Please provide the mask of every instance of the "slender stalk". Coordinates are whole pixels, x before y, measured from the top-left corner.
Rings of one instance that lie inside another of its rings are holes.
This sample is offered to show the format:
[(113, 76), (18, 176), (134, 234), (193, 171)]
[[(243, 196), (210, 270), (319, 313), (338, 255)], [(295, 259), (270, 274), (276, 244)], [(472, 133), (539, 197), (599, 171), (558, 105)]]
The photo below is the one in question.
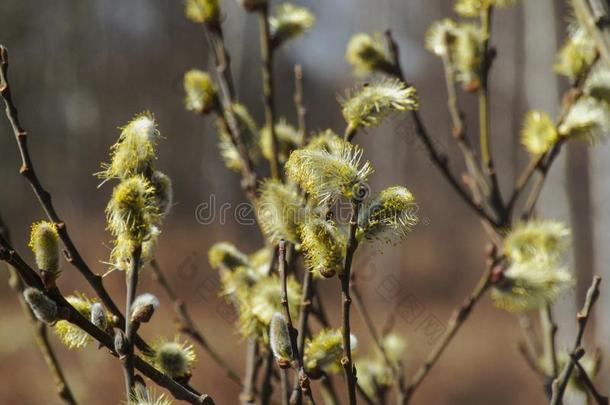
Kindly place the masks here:
[(343, 356), (341, 362), (343, 366), (347, 385), (347, 392), (350, 405), (357, 404), (356, 395), (356, 371), (352, 361), (350, 332), (350, 308), (351, 304), (350, 287), (351, 267), (354, 254), (358, 246), (358, 242), (356, 236), (358, 215), (361, 202), (358, 200), (352, 200), (352, 211), (349, 226), (349, 238), (347, 243), (345, 260), (343, 272), (340, 274), (342, 305), (342, 310), (341, 314), (342, 318)]
[(541, 325), (542, 325), (544, 340), (544, 356), (551, 373), (551, 379), (555, 379), (558, 374), (558, 365), (556, 345), (556, 340), (557, 326), (553, 318), (552, 310), (550, 304), (546, 304), (540, 311)]
[(257, 174), (255, 170), (234, 112), (232, 107), (235, 101), (235, 93), (230, 65), (230, 57), (224, 43), (224, 37), (221, 25), (213, 25), (205, 24), (204, 26), (208, 43), (213, 50), (215, 60), (217, 77), (217, 82), (220, 89), (220, 100), (223, 107), (218, 116), (222, 118), (231, 137), (232, 142), (238, 151), (242, 162), (241, 168), (242, 182), (242, 186), (248, 199), (254, 204), (256, 201), (256, 194)]
[(298, 124), (299, 131), (302, 143), (304, 144), (307, 136), (307, 124), (306, 119), (307, 111), (304, 104), (303, 76), (303, 71), (302, 66), (297, 64), (294, 68), (295, 82), (295, 88), (294, 101), (297, 114)]
[(592, 309), (599, 295), (599, 286), (601, 282), (601, 277), (595, 275), (592, 284), (587, 293), (583, 307), (578, 313), (576, 317), (578, 325), (577, 333), (573, 348), (570, 354), (570, 359), (564, 367), (560, 375), (553, 381), (552, 388), (552, 395), (550, 405), (557, 405), (561, 404), (564, 393), (570, 377), (577, 361), (586, 353), (582, 347), (582, 340), (589, 318)]
[[(35, 342), (41, 352), (43, 358), (53, 378), (57, 393), (64, 402), (69, 405), (77, 405), (76, 400), (68, 384), (60, 364), (54, 351), (48, 339), (47, 326), (36, 318), (23, 297), (24, 285), (13, 266), (7, 264), (7, 269), (9, 273), (9, 284), (16, 294), (23, 311), (26, 315), (31, 326)], [(9, 239), (8, 230), (0, 217), (0, 235), (4, 236), (7, 240)]]
[(156, 259), (152, 259), (150, 266), (153, 271), (153, 279), (160, 285), (172, 302), (174, 311), (178, 318), (179, 326), (179, 330), (193, 338), (201, 347), (226, 373), (227, 377), (237, 384), (242, 386), (239, 374), (234, 370), (214, 348), (203, 334), (201, 330), (194, 322), (190, 314), (184, 301), (179, 298), (171, 286), (164, 274)]
[[(299, 323), (297, 340), (297, 344), (299, 360), (301, 363), (303, 360), (304, 346), (310, 310), (312, 305), (312, 301), (315, 281), (314, 280), (311, 271), (305, 269), (303, 282), (301, 303), (299, 317)], [(294, 382), (293, 392), (291, 400), (295, 404), (300, 405), (302, 401), (302, 397), (298, 378), (296, 378)]]
[(127, 401), (129, 401), (135, 383), (134, 366), (134, 339), (138, 324), (132, 321), (132, 305), (135, 298), (138, 280), (140, 266), (141, 252), (141, 245), (137, 244), (133, 250), (131, 260), (131, 267), (126, 274), (127, 282), (125, 320), (125, 330), (127, 349), (125, 364), (125, 380)]
[(477, 283), (474, 289), (469, 296), (461, 306), (455, 310), (448, 324), (447, 330), (441, 339), (432, 350), (427, 357), (424, 363), (418, 370), (413, 377), (407, 387), (403, 402), (403, 404), (408, 403), (417, 389), (433, 367), (467, 319), (474, 307), (487, 290), (491, 284), (493, 265), (489, 265)]
[(579, 372), (579, 376), (581, 380), (587, 388), (587, 389), (598, 405), (608, 405), (609, 401), (608, 397), (600, 393), (591, 380), (591, 379), (581, 364), (580, 361), (576, 360), (575, 365)]
[(266, 4), (258, 10), (260, 38), (260, 45), (262, 68), (263, 90), (266, 125), (270, 132), (271, 140), (271, 147), (270, 166), (272, 178), (279, 180), (281, 176), (279, 168), (278, 155), (278, 142), (275, 129), (274, 81), (273, 70), (273, 55), (274, 49), (271, 43), (271, 39), (269, 21), (269, 6)]
[(258, 345), (255, 339), (249, 337), (247, 346), (246, 363), (246, 371), (244, 377), (243, 389), (240, 398), (242, 404), (246, 405), (255, 404), (255, 393), (256, 379), (259, 365), (258, 352)]
[(261, 403), (265, 404), (270, 403), (271, 397), (273, 393), (273, 389), (272, 382), (274, 360), (273, 353), (269, 350), (264, 360), (263, 365), (264, 374), (261, 389)]
[[(174, 398), (196, 405), (214, 405), (214, 401), (209, 395), (201, 394), (193, 389), (189, 389), (153, 367), (140, 357), (133, 355), (134, 368), (160, 386), (168, 390)], [(114, 356), (118, 358), (118, 354), (115, 352), (113, 338), (93, 324), (72, 306), (63, 296), (57, 287), (47, 291), (47, 295), (56, 303), (64, 319), (83, 330), (104, 347)], [(10, 245), (2, 235), (0, 235), (0, 259), (13, 266), (25, 285), (39, 289), (44, 289), (43, 283), (35, 272)]]
[(505, 215), (504, 203), (503, 203), (491, 149), (489, 125), (490, 120), (489, 105), (489, 99), (488, 76), (492, 60), (491, 53), (489, 50), (489, 46), (491, 34), (491, 25), (493, 10), (493, 6), (489, 5), (481, 11), (481, 26), (484, 39), (482, 47), (482, 64), (480, 74), (480, 85), (478, 93), (479, 103), (479, 120), (480, 142), (481, 156), (483, 167), (491, 183), (490, 203), (495, 207), (495, 212), (501, 214), (500, 223), (505, 226), (508, 219)]
[[(285, 241), (281, 240), (279, 244), (279, 253), (278, 258), (279, 262), (278, 269), (281, 279), (282, 292), (281, 295), (281, 304), (283, 308), (290, 336), (291, 349), (295, 359), (297, 376), (296, 380), (298, 380), (301, 393), (306, 399), (310, 405), (315, 405), (315, 401), (311, 392), (309, 378), (305, 371), (302, 358), (297, 341), (298, 331), (294, 328), (290, 312), (287, 289), (286, 256), (286, 250)], [(295, 404), (297, 400), (298, 396), (292, 395), (291, 404)], [(304, 334), (303, 330), (300, 334)]]
[(367, 329), (372, 338), (375, 345), (381, 354), (387, 367), (391, 370), (392, 376), (396, 382), (395, 386), (397, 395), (398, 403), (402, 403), (404, 397), (406, 392), (406, 387), (404, 384), (404, 379), (402, 362), (395, 364), (389, 357), (385, 348), (382, 343), (381, 338), (377, 331), (370, 315), (365, 305), (361, 295), (357, 287), (354, 276), (352, 276), (351, 289), (351, 294), (357, 311), (365, 323)]

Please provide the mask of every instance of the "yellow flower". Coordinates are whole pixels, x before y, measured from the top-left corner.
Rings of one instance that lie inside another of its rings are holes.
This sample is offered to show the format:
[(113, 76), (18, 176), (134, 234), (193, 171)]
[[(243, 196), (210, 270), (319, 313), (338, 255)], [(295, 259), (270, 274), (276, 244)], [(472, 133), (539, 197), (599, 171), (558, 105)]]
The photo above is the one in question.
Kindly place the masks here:
[(605, 102), (601, 102), (589, 97), (582, 97), (574, 104), (573, 104), (558, 129), (559, 134), (566, 137), (584, 140), (591, 143), (598, 142), (606, 138), (610, 129), (610, 108)]
[(566, 76), (573, 81), (582, 75), (585, 71), (595, 60), (597, 52), (595, 46), (595, 42), (588, 34), (584, 28), (576, 26), (572, 28), (569, 36), (565, 43), (559, 51), (556, 57), (556, 61), (554, 67), (556, 73)]
[[(71, 349), (74, 348), (81, 348), (86, 346), (93, 340), (85, 331), (65, 320), (59, 320), (54, 326), (54, 331), (64, 345)], [(91, 319), (91, 307), (97, 301), (87, 298), (84, 294), (76, 292), (74, 295), (67, 296), (66, 299), (81, 315), (87, 319)], [(111, 316), (107, 315), (106, 324), (110, 324), (112, 321)]]
[(445, 19), (434, 22), (427, 31), (425, 39), (426, 48), (431, 52), (439, 56), (447, 55), (451, 58), (452, 47), (455, 40), (455, 32), (457, 25), (454, 21), (446, 17)]

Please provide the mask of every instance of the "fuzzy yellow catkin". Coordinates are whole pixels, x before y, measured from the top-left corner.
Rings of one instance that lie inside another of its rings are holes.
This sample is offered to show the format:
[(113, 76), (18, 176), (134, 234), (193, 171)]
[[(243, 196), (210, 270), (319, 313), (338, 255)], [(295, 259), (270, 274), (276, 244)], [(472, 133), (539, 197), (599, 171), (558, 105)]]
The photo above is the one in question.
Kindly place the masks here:
[(207, 73), (197, 69), (191, 69), (185, 73), (183, 83), (185, 94), (184, 102), (187, 110), (200, 114), (204, 114), (210, 112), (217, 104), (217, 92), (214, 86), (211, 76)]
[(348, 62), (353, 67), (356, 74), (364, 74), (378, 71), (387, 73), (391, 73), (394, 68), (387, 55), (385, 47), (379, 34), (372, 35), (365, 33), (357, 33), (351, 37), (346, 49), (345, 57)]
[(53, 274), (58, 275), (59, 271), (59, 236), (57, 228), (55, 224), (47, 221), (40, 221), (32, 225), (29, 246), (35, 254), (36, 263), (38, 268)]
[(573, 277), (565, 266), (565, 256), (569, 246), (570, 230), (557, 221), (538, 220), (518, 224), (504, 239), (503, 248), (504, 253), (509, 263), (507, 270), (503, 272), (503, 278), (492, 291), (492, 296), (497, 306), (512, 312), (522, 312), (538, 308), (543, 304), (552, 302), (573, 285)]
[(121, 405), (172, 405), (173, 401), (164, 394), (157, 396), (154, 390), (146, 387), (141, 384), (136, 382), (131, 394), (128, 402), (122, 402)]
[(156, 123), (152, 114), (148, 112), (144, 112), (135, 116), (127, 125), (123, 127), (119, 139), (111, 148), (111, 162), (102, 164), (102, 171), (97, 173), (98, 177), (105, 179), (115, 178), (124, 179), (140, 174), (144, 173), (151, 168), (156, 158), (156, 145), (160, 136)]
[(555, 126), (551, 118), (545, 112), (538, 110), (531, 110), (525, 116), (521, 134), (521, 142), (532, 155), (539, 155), (545, 153), (559, 140), (559, 135)]
[[(54, 326), (53, 330), (63, 344), (69, 348), (82, 348), (88, 345), (93, 340), (85, 331), (65, 320), (59, 320)], [(86, 319), (92, 319), (93, 315), (93, 306), (96, 302), (86, 297), (84, 294), (78, 292), (66, 297), (66, 300)], [(110, 324), (111, 320), (110, 315), (106, 313), (106, 325)], [(96, 326), (103, 326), (103, 321), (98, 320)]]
[(261, 184), (258, 208), (257, 206), (259, 222), (264, 233), (270, 242), (276, 244), (282, 239), (295, 243), (299, 242), (298, 228), (307, 215), (307, 211), (305, 207), (305, 202), (303, 198), (295, 187), (277, 180), (266, 180)]
[[(280, 163), (284, 163), (292, 151), (302, 145), (302, 138), (299, 132), (295, 127), (288, 123), (285, 118), (281, 118), (275, 125), (275, 133), (278, 144), (277, 156)], [(268, 127), (263, 127), (260, 132), (260, 148), (264, 157), (269, 161), (272, 157), (272, 149), (271, 132)]]
[(361, 236), (368, 239), (377, 239), (389, 242), (395, 239), (404, 239), (418, 222), (417, 213), (417, 206), (415, 198), (407, 188), (400, 186), (393, 186), (382, 190), (378, 195), (366, 202), (363, 208), (360, 212), (358, 221)]
[(153, 342), (152, 346), (153, 352), (147, 356), (152, 365), (159, 370), (174, 379), (188, 377), (191, 373), (196, 357), (194, 349), (192, 345), (177, 338), (172, 341), (162, 338)]
[(331, 136), (325, 143), (321, 143), (316, 147), (307, 147), (296, 150), (291, 154), (285, 166), (287, 177), (296, 183), (304, 190), (320, 205), (333, 203), (338, 197), (342, 195), (347, 198), (353, 198), (354, 187), (366, 183), (368, 176), (374, 171), (369, 161), (361, 164), (363, 152), (361, 148), (336, 136)]
[(294, 38), (300, 35), (313, 26), (315, 22), (315, 17), (307, 8), (301, 7), (289, 3), (285, 3), (278, 6), (275, 10), (274, 15), (269, 17), (270, 34), (272, 39), (272, 43), (276, 46), (280, 46), (289, 40)]
[(212, 25), (218, 25), (220, 22), (220, 14), (221, 16), (219, 0), (185, 0), (185, 13), (188, 19), (196, 23), (206, 23)]
[[(343, 355), (342, 331), (338, 329), (323, 329), (311, 338), (306, 340), (303, 359), (305, 368), (309, 371), (322, 370), (331, 373), (338, 373), (341, 369), (341, 359)], [(353, 353), (357, 348), (357, 340), (354, 335), (350, 335), (350, 345)]]
[(515, 4), (518, 0), (457, 0), (454, 7), (457, 14), (466, 17), (479, 17), (489, 6), (503, 7)]
[(154, 195), (160, 216), (166, 216), (169, 212), (173, 203), (173, 188), (171, 178), (162, 172), (157, 170), (158, 171), (154, 171), (150, 179), (151, 184), (154, 189)]
[(308, 270), (314, 272), (314, 275), (318, 275), (327, 278), (332, 277), (336, 274), (340, 274), (343, 270), (343, 262), (347, 239), (346, 235), (337, 228), (334, 223), (317, 218), (311, 218), (304, 223), (300, 229), (300, 233), (305, 260)]
[(142, 243), (150, 234), (152, 226), (158, 223), (159, 217), (158, 209), (154, 203), (153, 197), (155, 190), (149, 181), (141, 175), (137, 175), (124, 180), (114, 188), (111, 199), (108, 204), (106, 209), (107, 219), (107, 227), (118, 240), (123, 237), (123, 242)]
[(448, 56), (452, 60), (453, 45), (455, 41), (457, 23), (449, 18), (440, 20), (433, 23), (428, 30), (425, 37), (425, 45), (428, 50), (438, 56)]
[(397, 79), (381, 79), (347, 92), (346, 96), (340, 99), (343, 114), (346, 122), (353, 129), (372, 126), (379, 125), (383, 118), (394, 112), (400, 112), (408, 110), (417, 110), (418, 104), (415, 88), (411, 87), (407, 87), (404, 83)]
[(601, 102), (589, 97), (582, 97), (573, 104), (564, 118), (562, 124), (558, 127), (558, 131), (561, 136), (570, 138), (583, 140), (590, 143), (595, 143), (605, 139), (610, 131), (610, 108), (605, 102)]

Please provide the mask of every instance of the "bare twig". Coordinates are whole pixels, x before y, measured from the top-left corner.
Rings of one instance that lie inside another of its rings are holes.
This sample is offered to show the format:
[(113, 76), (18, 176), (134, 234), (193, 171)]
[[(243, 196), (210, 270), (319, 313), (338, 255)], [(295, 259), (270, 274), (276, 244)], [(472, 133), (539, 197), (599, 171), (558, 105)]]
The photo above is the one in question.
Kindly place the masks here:
[(131, 257), (131, 268), (126, 273), (126, 281), (127, 285), (126, 296), (125, 331), (127, 349), (126, 358), (124, 363), (125, 373), (125, 380), (127, 401), (130, 400), (132, 391), (135, 383), (134, 366), (134, 339), (138, 325), (132, 319), (132, 305), (135, 298), (139, 275), (142, 248), (140, 243), (134, 247)]
[(239, 375), (223, 358), (212, 346), (202, 332), (200, 328), (196, 325), (192, 319), (184, 301), (179, 298), (169, 283), (156, 259), (153, 259), (150, 264), (154, 274), (154, 278), (166, 293), (172, 302), (174, 311), (178, 318), (179, 326), (180, 331), (192, 337), (226, 373), (229, 378), (237, 384), (242, 385)]
[(367, 329), (372, 338), (375, 345), (381, 354), (387, 366), (391, 371), (396, 384), (397, 399), (399, 404), (403, 402), (403, 398), (406, 392), (406, 388), (404, 378), (404, 371), (402, 362), (395, 363), (390, 359), (386, 350), (382, 343), (381, 338), (377, 331), (370, 315), (359, 292), (354, 274), (352, 277), (351, 288), (351, 292), (356, 309), (365, 323)]
[(408, 403), (416, 390), (448, 346), (468, 317), (475, 305), (487, 290), (491, 284), (494, 264), (492, 263), (487, 268), (479, 280), (476, 286), (469, 296), (461, 306), (454, 311), (444, 335), (428, 355), (424, 363), (415, 374), (406, 388), (406, 392), (403, 404)]
[(244, 377), (243, 389), (240, 398), (242, 404), (247, 405), (254, 404), (255, 400), (255, 393), (256, 379), (260, 362), (259, 363), (258, 344), (254, 338), (249, 338), (247, 346), (246, 363), (246, 371)]
[(269, 7), (266, 2), (258, 11), (259, 23), (261, 60), (262, 66), (263, 90), (266, 125), (270, 133), (271, 139), (270, 143), (271, 147), (270, 166), (272, 178), (277, 179), (281, 178), (278, 159), (278, 142), (275, 129), (274, 81), (273, 68), (273, 58), (274, 48), (271, 42), (270, 28), (269, 23)]
[(543, 334), (543, 338), (544, 356), (551, 373), (551, 379), (555, 379), (558, 374), (558, 366), (557, 353), (555, 339), (557, 331), (557, 326), (553, 318), (551, 305), (547, 303), (540, 311), (540, 315)]
[[(310, 381), (304, 369), (302, 357), (300, 353), (297, 341), (298, 331), (294, 328), (291, 317), (288, 298), (287, 287), (286, 260), (286, 250), (285, 241), (281, 240), (279, 244), (279, 254), (278, 258), (279, 262), (278, 269), (281, 279), (282, 292), (281, 295), (281, 304), (283, 308), (290, 336), (290, 340), (292, 352), (295, 358), (296, 364), (295, 368), (301, 393), (307, 400), (310, 405), (315, 405), (315, 401), (312, 395), (310, 387)], [(298, 395), (293, 395), (291, 401), (294, 405), (298, 400)], [(304, 330), (300, 332), (304, 335)]]
[(212, 48), (215, 60), (217, 77), (217, 81), (220, 91), (222, 110), (219, 115), (223, 120), (228, 132), (231, 136), (231, 141), (236, 148), (240, 156), (242, 163), (241, 167), (242, 183), (242, 187), (251, 203), (255, 203), (256, 199), (256, 194), (257, 174), (255, 170), (238, 123), (233, 110), (233, 105), (235, 101), (235, 93), (232, 75), (230, 65), (230, 57), (224, 43), (224, 38), (222, 28), (219, 24), (204, 24), (208, 44)]
[(581, 364), (579, 360), (576, 360), (575, 363), (576, 368), (578, 368), (580, 380), (583, 382), (589, 392), (594, 398), (598, 405), (608, 405), (609, 401), (608, 397), (600, 393), (594, 385), (586, 371)]
[(592, 308), (596, 301), (599, 295), (599, 286), (601, 282), (601, 277), (595, 275), (592, 284), (587, 293), (583, 307), (578, 313), (576, 317), (578, 328), (576, 338), (570, 355), (570, 359), (564, 367), (560, 375), (553, 381), (552, 388), (552, 395), (550, 405), (557, 405), (561, 404), (564, 393), (570, 377), (577, 361), (586, 353), (582, 347), (582, 340), (589, 318)]
[(356, 237), (358, 214), (360, 209), (361, 201), (357, 198), (352, 201), (352, 211), (349, 226), (349, 238), (347, 243), (345, 260), (343, 271), (340, 275), (342, 304), (342, 326), (343, 348), (343, 357), (341, 361), (344, 371), (347, 384), (348, 399), (350, 405), (356, 404), (356, 371), (352, 360), (350, 332), (350, 308), (351, 304), (350, 287), (351, 270), (353, 257), (358, 245), (358, 241)]
[(307, 111), (304, 104), (303, 87), (303, 71), (302, 66), (297, 64), (294, 69), (295, 79), (295, 88), (294, 101), (297, 114), (299, 131), (302, 143), (304, 144), (307, 136), (307, 126), (306, 119)]
[(481, 156), (483, 167), (491, 183), (491, 187), (490, 202), (494, 208), (496, 214), (500, 215), (500, 221), (503, 225), (507, 224), (506, 212), (502, 198), (494, 161), (491, 149), (489, 121), (490, 123), (488, 78), (493, 58), (493, 53), (490, 49), (491, 26), (493, 11), (493, 5), (487, 5), (481, 12), (481, 20), (482, 34), (484, 38), (482, 48), (482, 59), (480, 73), (480, 85), (478, 93), (479, 101), (479, 124)]

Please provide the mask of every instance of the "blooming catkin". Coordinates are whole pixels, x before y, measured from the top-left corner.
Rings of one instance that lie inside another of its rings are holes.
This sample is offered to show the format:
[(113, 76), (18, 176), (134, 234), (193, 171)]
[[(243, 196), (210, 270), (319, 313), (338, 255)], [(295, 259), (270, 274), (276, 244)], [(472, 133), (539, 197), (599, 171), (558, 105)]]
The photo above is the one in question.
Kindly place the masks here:
[(33, 224), (32, 226), (29, 246), (35, 254), (36, 263), (39, 269), (58, 275), (59, 270), (59, 237), (56, 225), (50, 222), (42, 221)]
[(41, 291), (35, 288), (28, 287), (22, 292), (25, 300), (37, 319), (48, 324), (52, 324), (58, 320), (58, 309), (57, 304)]

